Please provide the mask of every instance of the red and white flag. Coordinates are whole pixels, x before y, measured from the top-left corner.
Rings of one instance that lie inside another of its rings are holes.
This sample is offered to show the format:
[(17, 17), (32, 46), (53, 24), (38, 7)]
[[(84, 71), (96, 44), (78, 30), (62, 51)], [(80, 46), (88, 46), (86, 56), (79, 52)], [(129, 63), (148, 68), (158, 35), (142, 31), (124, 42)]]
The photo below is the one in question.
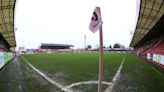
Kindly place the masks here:
[(96, 7), (93, 13), (90, 24), (89, 25), (89, 29), (94, 33), (98, 30), (103, 23), (101, 17), (100, 7)]

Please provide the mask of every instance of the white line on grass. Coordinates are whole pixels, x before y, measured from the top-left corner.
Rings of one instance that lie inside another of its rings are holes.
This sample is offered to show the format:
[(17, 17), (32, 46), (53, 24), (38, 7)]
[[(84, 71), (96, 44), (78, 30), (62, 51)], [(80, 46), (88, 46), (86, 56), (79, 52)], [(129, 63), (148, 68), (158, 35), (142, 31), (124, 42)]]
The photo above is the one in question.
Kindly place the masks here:
[[(72, 87), (84, 84), (98, 84), (98, 81), (85, 81), (73, 83), (67, 86), (64, 86), (55, 81), (48, 77), (42, 72), (40, 71), (36, 68), (30, 63), (27, 61), (29, 60), (27, 60), (22, 56), (21, 56), (24, 60), (30, 67), (44, 78), (50, 83), (61, 89), (62, 91), (67, 92), (73, 92), (73, 91), (69, 89), (72, 88)], [(125, 58), (127, 54), (125, 55), (124, 56), (122, 62), (119, 67), (113, 79), (112, 78), (112, 82), (107, 82), (103, 81), (102, 84), (108, 85), (107, 90), (106, 88), (105, 92), (109, 92), (113, 89), (113, 85), (114, 86), (116, 81), (117, 81), (120, 76), (120, 74), (122, 67), (124, 63)]]
[(120, 76), (120, 73), (125, 60), (127, 54), (125, 55), (124, 56), (122, 60), (122, 62), (119, 67), (116, 73), (111, 82), (111, 86), (110, 84), (105, 91), (106, 92), (111, 92), (112, 91), (114, 86), (116, 82)]
[[(98, 81), (81, 81), (83, 82), (79, 82), (73, 83), (70, 85), (63, 87), (66, 89), (72, 88), (72, 87), (84, 84), (98, 84)], [(103, 81), (102, 84), (104, 84), (110, 86), (111, 84), (112, 83), (108, 82)]]
[(21, 56), (24, 61), (35, 71), (48, 81), (50, 83), (53, 85), (54, 85), (62, 90), (62, 91), (67, 92), (74, 92), (72, 90), (68, 89), (67, 90), (64, 86), (53, 80), (47, 76), (42, 72), (40, 71), (36, 68), (30, 63), (27, 61), (29, 60), (27, 60), (22, 56)]

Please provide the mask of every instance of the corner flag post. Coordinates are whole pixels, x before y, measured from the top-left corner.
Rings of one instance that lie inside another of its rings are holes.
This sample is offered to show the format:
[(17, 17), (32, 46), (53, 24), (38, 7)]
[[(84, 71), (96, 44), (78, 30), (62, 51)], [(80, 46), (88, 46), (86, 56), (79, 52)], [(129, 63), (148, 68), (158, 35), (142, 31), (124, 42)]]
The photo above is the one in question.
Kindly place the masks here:
[(99, 46), (100, 44), (99, 51), (99, 75), (98, 88), (98, 92), (102, 92), (102, 84), (103, 76), (104, 64), (103, 49), (103, 38), (102, 25), (103, 23), (101, 18), (101, 14), (100, 7), (96, 7), (93, 13), (89, 27), (89, 28), (94, 34), (98, 29), (99, 31)]
[(103, 77), (104, 63), (104, 59), (103, 55), (104, 57), (103, 52), (103, 37), (102, 26), (101, 24), (99, 31), (99, 42), (100, 46), (99, 51), (99, 75), (98, 88), (98, 92), (102, 92), (102, 83)]

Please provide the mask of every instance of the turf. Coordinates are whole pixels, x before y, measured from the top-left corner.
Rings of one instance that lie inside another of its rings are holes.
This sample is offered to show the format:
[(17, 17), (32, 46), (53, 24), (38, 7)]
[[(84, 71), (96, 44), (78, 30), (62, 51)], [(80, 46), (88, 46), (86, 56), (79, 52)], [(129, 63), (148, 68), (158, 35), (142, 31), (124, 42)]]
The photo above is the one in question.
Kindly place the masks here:
[[(55, 74), (62, 75), (58, 77), (62, 77), (62, 78), (66, 84), (70, 84), (76, 82), (82, 81), (97, 80), (98, 78), (98, 68), (99, 62), (98, 53), (57, 53), (53, 54), (46, 54), (28, 55), (23, 56), (32, 64), (36, 67), (44, 72), (46, 72), (49, 74)], [(115, 54), (111, 53), (105, 53), (104, 56), (104, 64), (105, 62), (104, 71), (104, 81), (111, 81), (119, 66), (121, 62), (124, 55), (125, 54), (119, 53)]]
[(56, 87), (55, 87), (49, 83), (38, 74), (25, 62), (21, 59), (23, 58), (19, 58), (20, 63), (20, 67), (22, 71), (22, 76), (24, 80), (22, 80), (22, 84), (24, 84), (20, 86), (24, 87), (22, 89), (24, 90), (21, 92), (61, 92), (60, 89), (59, 89)]
[[(55, 53), (53, 54), (44, 54), (28, 55), (24, 55), (24, 56), (30, 63), (53, 79), (64, 85), (68, 85), (72, 83), (81, 81), (98, 80), (98, 66), (99, 62), (98, 53)], [(115, 92), (164, 92), (164, 76), (154, 69), (147, 63), (139, 58), (131, 54), (127, 54), (127, 56), (125, 60), (125, 62), (121, 71), (121, 76), (118, 83), (117, 84), (114, 88)], [(102, 80), (110, 82), (115, 74), (118, 68), (121, 63), (125, 53), (105, 53), (104, 56), (104, 79)], [(94, 92), (97, 88), (92, 89), (94, 90), (90, 90), (90, 92)], [(22, 59), (21, 62), (25, 62)]]
[[(145, 61), (131, 54), (128, 54), (127, 59), (126, 57), (125, 62), (121, 72), (121, 78), (118, 84), (120, 86), (116, 86), (115, 89), (117, 90), (116, 92), (120, 91), (129, 92), (164, 92), (164, 75), (155, 69)], [(118, 88), (119, 87), (121, 88)]]

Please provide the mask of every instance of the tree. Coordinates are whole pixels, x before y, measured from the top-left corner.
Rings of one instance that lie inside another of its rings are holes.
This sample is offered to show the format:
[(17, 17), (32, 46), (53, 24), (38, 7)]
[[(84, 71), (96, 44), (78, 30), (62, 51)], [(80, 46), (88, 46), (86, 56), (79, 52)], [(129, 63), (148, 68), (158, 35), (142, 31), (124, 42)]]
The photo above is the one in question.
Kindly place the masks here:
[(110, 46), (109, 44), (109, 48), (112, 48), (111, 44)]
[(120, 48), (125, 49), (125, 46), (123, 45), (120, 46), (122, 47)]
[(87, 45), (87, 49), (91, 49), (93, 47), (91, 45)]
[(114, 44), (113, 48), (120, 48), (122, 46), (118, 43)]

